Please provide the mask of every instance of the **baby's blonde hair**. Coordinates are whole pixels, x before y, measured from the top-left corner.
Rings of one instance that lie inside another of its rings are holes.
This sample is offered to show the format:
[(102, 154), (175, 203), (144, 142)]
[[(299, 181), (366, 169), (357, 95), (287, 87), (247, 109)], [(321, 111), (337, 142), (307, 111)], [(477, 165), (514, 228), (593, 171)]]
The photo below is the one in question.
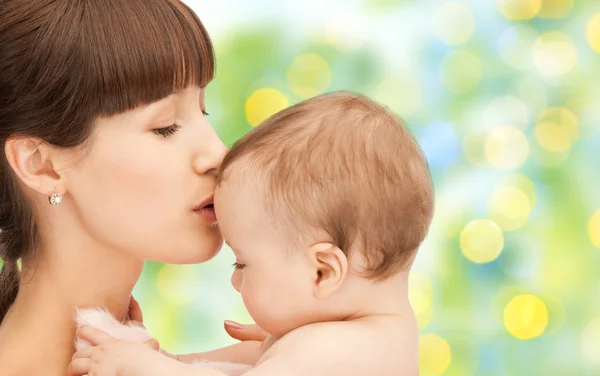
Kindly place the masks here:
[(401, 121), (387, 109), (367, 98), (356, 94), (337, 92), (315, 97), (292, 106), (274, 115), (240, 139), (231, 149), (223, 161), (218, 178), (219, 185), (232, 176), (231, 170), (236, 161), (244, 160), (245, 171), (236, 167), (235, 177), (243, 184), (253, 179), (264, 179), (267, 208), (284, 234), (305, 239), (323, 231), (330, 241), (347, 254), (356, 251), (362, 252), (367, 265), (363, 275), (367, 278), (381, 280), (409, 267), (428, 230), (434, 210), (433, 188), (426, 160), (418, 145)]

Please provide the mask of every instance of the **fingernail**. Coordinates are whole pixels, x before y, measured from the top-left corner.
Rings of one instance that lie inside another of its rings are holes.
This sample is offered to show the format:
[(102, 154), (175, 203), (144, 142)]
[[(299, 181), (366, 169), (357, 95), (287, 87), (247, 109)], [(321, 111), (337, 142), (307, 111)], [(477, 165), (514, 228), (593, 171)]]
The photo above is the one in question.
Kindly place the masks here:
[(243, 327), (242, 325), (234, 321), (229, 320), (225, 320), (225, 325), (231, 328), (240, 329), (244, 328)]

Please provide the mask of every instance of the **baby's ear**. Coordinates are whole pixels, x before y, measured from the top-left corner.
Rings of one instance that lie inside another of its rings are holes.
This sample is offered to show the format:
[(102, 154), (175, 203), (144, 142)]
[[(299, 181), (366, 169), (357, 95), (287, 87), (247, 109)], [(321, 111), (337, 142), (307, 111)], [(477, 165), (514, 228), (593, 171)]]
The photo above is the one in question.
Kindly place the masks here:
[(348, 259), (342, 250), (336, 246), (330, 243), (319, 243), (309, 247), (309, 258), (313, 275), (315, 297), (323, 299), (328, 297), (340, 288), (345, 280), (348, 270)]

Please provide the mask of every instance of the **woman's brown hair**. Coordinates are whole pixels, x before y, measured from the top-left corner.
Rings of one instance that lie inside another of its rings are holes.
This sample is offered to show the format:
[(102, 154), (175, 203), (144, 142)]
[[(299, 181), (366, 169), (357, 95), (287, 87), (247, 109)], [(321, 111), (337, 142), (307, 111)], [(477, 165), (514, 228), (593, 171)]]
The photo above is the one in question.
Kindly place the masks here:
[(62, 148), (69, 148), (84, 145), (91, 135), (94, 121), (98, 118), (118, 114), (158, 100), (191, 85), (203, 87), (214, 77), (214, 54), (210, 39), (204, 27), (192, 10), (178, 0), (3, 0), (0, 12), (0, 257), (4, 262), (0, 275), (0, 322), (16, 298), (20, 282), (17, 260), (30, 258), (36, 249), (37, 226), (29, 203), (25, 200), (16, 177), (7, 161), (5, 147), (8, 138), (19, 136), (38, 138), (42, 142)]

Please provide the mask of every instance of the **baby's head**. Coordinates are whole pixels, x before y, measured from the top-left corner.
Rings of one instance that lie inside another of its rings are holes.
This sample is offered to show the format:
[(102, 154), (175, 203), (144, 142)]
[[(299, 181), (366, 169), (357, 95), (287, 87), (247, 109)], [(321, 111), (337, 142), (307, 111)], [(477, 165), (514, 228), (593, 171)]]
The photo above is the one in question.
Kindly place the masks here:
[(319, 96), (294, 105), (274, 115), (237, 142), (224, 159), (219, 175), (215, 201), (218, 223), (225, 240), (235, 253), (236, 261), (232, 284), (241, 294), (248, 311), (256, 323), (276, 337), (308, 323), (343, 319), (357, 307), (367, 290), (362, 287), (375, 285), (409, 269), (416, 252), (427, 233), (433, 212), (433, 189), (426, 161), (418, 145), (405, 127), (390, 111), (362, 96), (346, 93), (333, 93)]

